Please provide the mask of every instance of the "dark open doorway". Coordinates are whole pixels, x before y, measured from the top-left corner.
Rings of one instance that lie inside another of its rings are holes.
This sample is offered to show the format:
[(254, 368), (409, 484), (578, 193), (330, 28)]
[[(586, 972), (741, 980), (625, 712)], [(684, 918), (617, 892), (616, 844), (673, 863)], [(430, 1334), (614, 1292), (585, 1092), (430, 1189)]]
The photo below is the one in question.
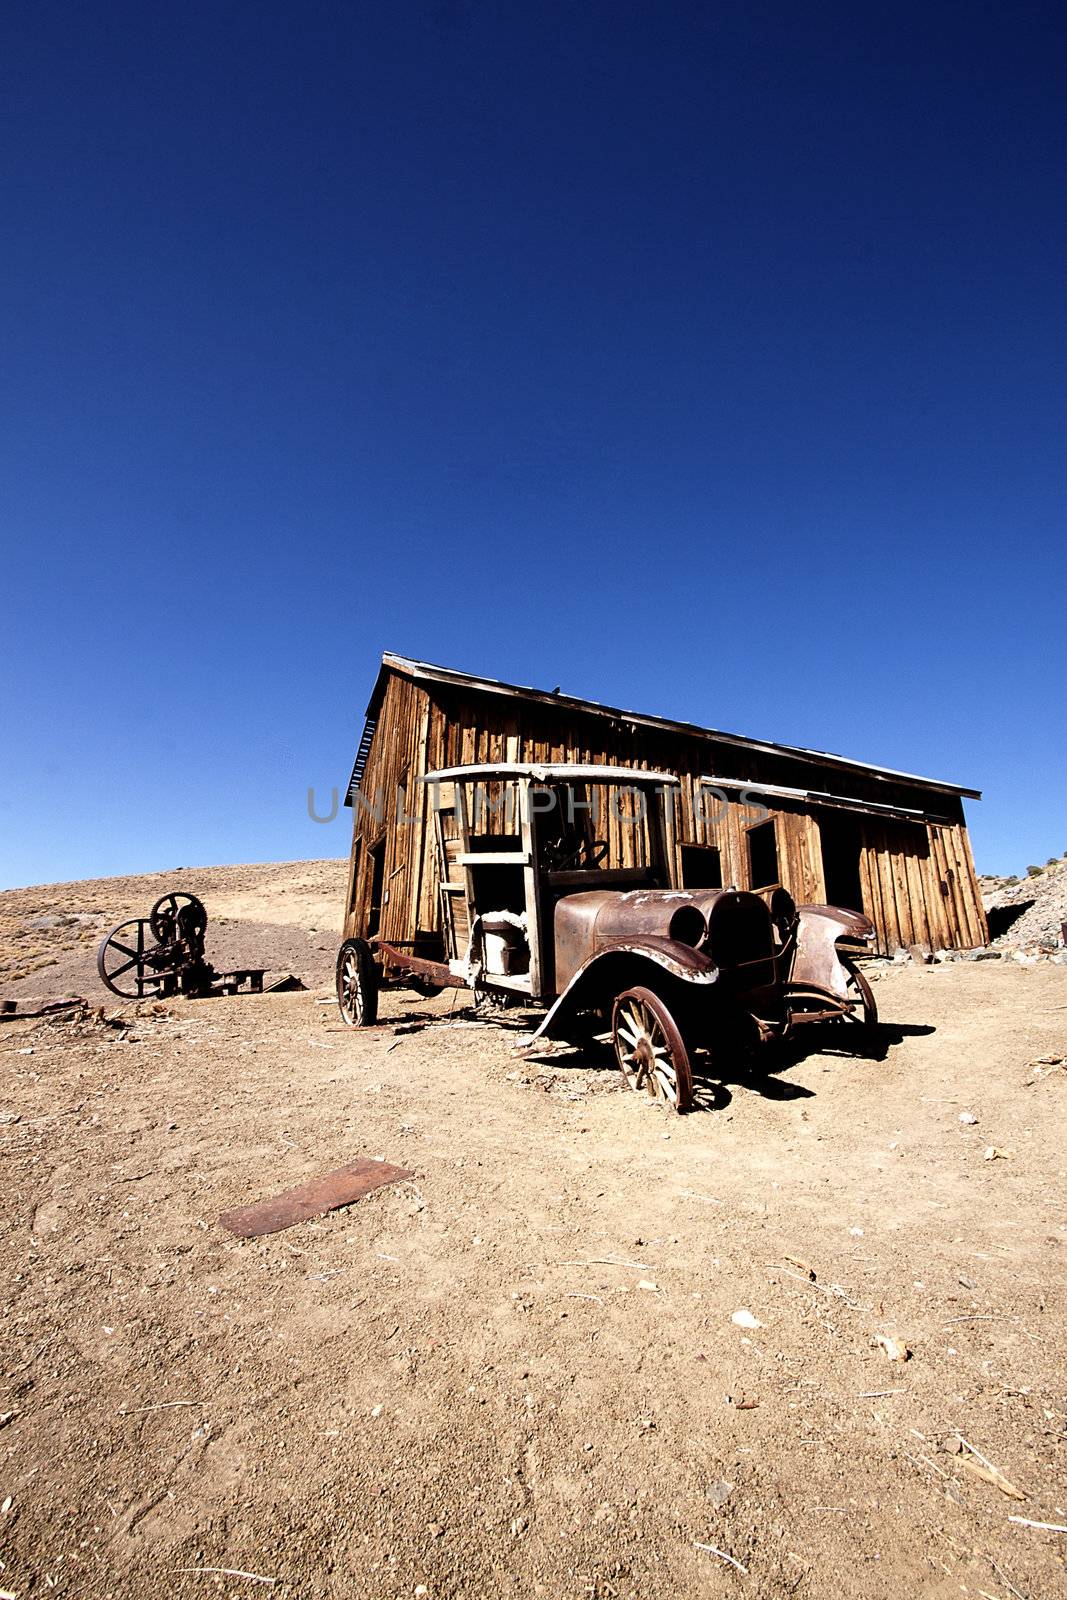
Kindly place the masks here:
[(775, 822), (772, 818), (767, 821), (750, 827), (746, 831), (749, 872), (749, 887), (753, 890), (775, 886), (781, 883)]
[(860, 870), (861, 833), (858, 820), (845, 813), (822, 813), (819, 819), (822, 859), (826, 890), (826, 900), (828, 904), (860, 912), (864, 911)]
[(370, 848), (367, 853), (371, 864), (371, 891), (369, 913), (367, 927), (367, 936), (372, 938), (379, 932), (381, 917), (383, 895), (386, 840), (384, 836), (379, 842)]

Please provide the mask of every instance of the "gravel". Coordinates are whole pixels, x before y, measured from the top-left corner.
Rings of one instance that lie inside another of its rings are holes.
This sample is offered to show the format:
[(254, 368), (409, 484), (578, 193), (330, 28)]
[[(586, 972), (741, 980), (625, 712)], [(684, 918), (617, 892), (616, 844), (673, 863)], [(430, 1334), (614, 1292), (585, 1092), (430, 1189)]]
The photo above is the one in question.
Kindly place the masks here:
[(987, 877), (980, 880), (984, 906), (990, 917), (991, 944), (996, 948), (1027, 948), (1044, 946), (1059, 949), (1063, 947), (1062, 924), (1067, 922), (1067, 857), (1035, 874), (1017, 881)]

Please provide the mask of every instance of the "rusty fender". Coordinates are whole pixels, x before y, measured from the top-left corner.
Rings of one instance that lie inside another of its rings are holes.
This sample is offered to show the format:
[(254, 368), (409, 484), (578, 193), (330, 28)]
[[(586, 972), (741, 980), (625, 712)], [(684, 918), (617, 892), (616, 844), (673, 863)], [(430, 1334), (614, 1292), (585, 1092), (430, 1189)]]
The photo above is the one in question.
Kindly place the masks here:
[(874, 932), (873, 924), (862, 914), (827, 906), (800, 906), (798, 910), (798, 918), (796, 950), (789, 977), (794, 986), (810, 985), (844, 998), (847, 992), (848, 974), (837, 947), (837, 940), (846, 939), (865, 944)]
[(595, 999), (620, 992), (620, 985), (611, 978), (612, 970), (625, 966), (628, 972), (622, 988), (642, 981), (640, 966), (653, 967), (693, 986), (710, 987), (719, 980), (719, 969), (704, 952), (665, 937), (646, 936), (614, 941), (588, 958), (559, 995), (532, 1038), (565, 1037), (568, 1025), (579, 1010), (591, 1008)]

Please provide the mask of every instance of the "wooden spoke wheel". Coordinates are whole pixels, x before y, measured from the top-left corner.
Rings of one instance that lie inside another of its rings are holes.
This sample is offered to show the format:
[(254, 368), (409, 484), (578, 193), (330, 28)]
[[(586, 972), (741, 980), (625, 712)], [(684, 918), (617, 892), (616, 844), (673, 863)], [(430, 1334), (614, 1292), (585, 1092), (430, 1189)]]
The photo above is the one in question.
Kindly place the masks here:
[(204, 904), (195, 896), (186, 892), (176, 891), (164, 895), (153, 905), (149, 918), (152, 933), (160, 944), (172, 943), (177, 938), (196, 940), (202, 937), (206, 929), (208, 919)]
[[(142, 999), (145, 995), (145, 980), (155, 978), (146, 961), (146, 953), (156, 950), (149, 919), (139, 918), (129, 920), (115, 928), (99, 946), (97, 956), (97, 970), (102, 981), (114, 994), (127, 999)], [(154, 984), (149, 993), (156, 992)]]
[(617, 1060), (631, 1088), (647, 1094), (669, 1108), (681, 1112), (691, 1108), (693, 1096), (692, 1075), (688, 1053), (682, 1035), (665, 1003), (650, 989), (636, 987), (623, 993), (615, 1000), (612, 1016), (613, 1041)]
[(336, 969), (336, 989), (339, 1008), (344, 1022), (353, 1027), (371, 1026), (377, 1021), (379, 986), (377, 972), (369, 946), (365, 940), (353, 939), (344, 942), (339, 950)]
[(864, 975), (852, 961), (844, 958), (842, 962), (848, 975), (846, 998), (854, 1008), (845, 1017), (849, 1023), (869, 1028), (876, 1027), (878, 1020), (877, 1005), (870, 984)]

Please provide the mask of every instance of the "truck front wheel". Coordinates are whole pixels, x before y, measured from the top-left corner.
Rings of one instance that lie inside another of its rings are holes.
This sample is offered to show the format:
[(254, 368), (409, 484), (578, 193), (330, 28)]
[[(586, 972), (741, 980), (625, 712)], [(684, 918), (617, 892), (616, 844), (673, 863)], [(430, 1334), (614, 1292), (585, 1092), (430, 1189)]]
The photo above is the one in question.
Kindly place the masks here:
[(657, 994), (645, 987), (635, 987), (619, 995), (614, 1003), (612, 1015), (612, 1034), (617, 1061), (631, 1088), (647, 1094), (671, 1110), (683, 1112), (691, 1108), (693, 1100), (693, 1081), (688, 1052), (682, 1035), (667, 1006)]

